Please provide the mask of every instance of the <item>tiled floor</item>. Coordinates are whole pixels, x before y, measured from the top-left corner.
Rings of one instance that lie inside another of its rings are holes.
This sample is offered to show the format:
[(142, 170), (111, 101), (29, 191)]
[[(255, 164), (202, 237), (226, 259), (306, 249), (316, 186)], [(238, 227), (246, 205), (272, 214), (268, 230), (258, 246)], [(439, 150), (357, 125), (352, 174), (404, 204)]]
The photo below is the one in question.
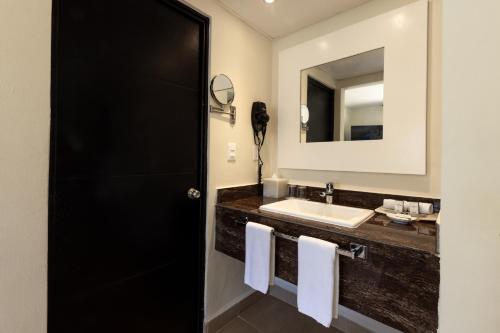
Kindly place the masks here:
[(312, 319), (298, 312), (296, 308), (271, 296), (265, 296), (251, 306), (246, 309), (224, 327), (217, 332), (220, 333), (343, 333), (333, 328), (326, 328), (316, 322)]

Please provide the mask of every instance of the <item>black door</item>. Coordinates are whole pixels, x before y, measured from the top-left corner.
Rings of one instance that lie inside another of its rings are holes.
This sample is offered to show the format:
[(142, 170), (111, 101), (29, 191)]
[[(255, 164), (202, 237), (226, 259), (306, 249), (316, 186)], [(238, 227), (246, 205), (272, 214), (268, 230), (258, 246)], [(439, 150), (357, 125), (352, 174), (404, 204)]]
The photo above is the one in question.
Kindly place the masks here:
[[(206, 160), (206, 132), (208, 19), (176, 1), (144, 0), (54, 0), (51, 145), (49, 229), (49, 333), (105, 333), (196, 332), (201, 328), (203, 314)], [(191, 187), (201, 191), (201, 199), (188, 199), (187, 192)]]
[(333, 141), (334, 133), (334, 91), (320, 82), (308, 76), (307, 97), (307, 104), (310, 115), (308, 125), (307, 137), (306, 142), (320, 142)]

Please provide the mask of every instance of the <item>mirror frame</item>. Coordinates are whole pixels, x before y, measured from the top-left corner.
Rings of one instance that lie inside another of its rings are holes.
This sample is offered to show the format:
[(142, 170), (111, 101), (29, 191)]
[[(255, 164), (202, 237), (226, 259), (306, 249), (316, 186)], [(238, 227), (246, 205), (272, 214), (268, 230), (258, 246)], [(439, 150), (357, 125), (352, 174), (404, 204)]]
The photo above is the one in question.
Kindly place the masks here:
[[(427, 0), (420, 0), (391, 11), (284, 50), (279, 53), (278, 86), (278, 168), (365, 172), (424, 175), (426, 171), (426, 118), (427, 96), (427, 37), (428, 5)], [(385, 47), (384, 72), (384, 140), (301, 143), (297, 129), (300, 128), (300, 78), (301, 70), (376, 49)]]
[[(218, 74), (213, 77), (210, 84), (210, 92), (213, 99), (215, 101), (221, 106), (230, 105), (233, 103), (235, 96), (235, 92), (234, 85), (231, 79), (227, 75), (223, 74)], [(219, 77), (224, 77), (228, 79), (231, 84), (231, 85), (233, 92), (233, 97), (231, 101), (228, 101), (228, 103), (222, 103), (217, 97), (214, 92), (213, 87), (215, 80)]]

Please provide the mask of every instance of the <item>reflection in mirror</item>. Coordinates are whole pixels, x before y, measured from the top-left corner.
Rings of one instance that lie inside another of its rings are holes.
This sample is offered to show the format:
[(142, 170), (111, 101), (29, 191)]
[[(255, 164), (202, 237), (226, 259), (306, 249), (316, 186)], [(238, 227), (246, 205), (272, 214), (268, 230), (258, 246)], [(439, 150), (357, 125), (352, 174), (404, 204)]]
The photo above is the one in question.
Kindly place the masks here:
[[(301, 71), (301, 96), (300, 115), (301, 119), (300, 142), (356, 141), (361, 140), (379, 140), (383, 139), (384, 49), (381, 48), (306, 69)], [(308, 118), (304, 123), (304, 106), (308, 111)]]
[(234, 88), (232, 83), (228, 76), (224, 75), (225, 74), (221, 74), (214, 77), (211, 83), (211, 92), (212, 96), (219, 104), (224, 105), (231, 104), (234, 99)]
[(301, 115), (300, 113), (301, 119), (301, 128), (305, 130), (307, 130), (308, 123), (309, 119), (309, 111), (307, 106), (305, 105), (301, 105)]

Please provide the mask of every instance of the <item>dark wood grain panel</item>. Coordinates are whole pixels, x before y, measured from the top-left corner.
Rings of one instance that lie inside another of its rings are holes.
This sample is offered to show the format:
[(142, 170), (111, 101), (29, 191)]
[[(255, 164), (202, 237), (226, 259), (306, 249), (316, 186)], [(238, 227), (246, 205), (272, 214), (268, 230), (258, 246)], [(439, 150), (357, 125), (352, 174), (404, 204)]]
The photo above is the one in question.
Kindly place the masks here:
[[(371, 209), (375, 209), (383, 205), (383, 199), (391, 199), (404, 201), (432, 203), (436, 212), (440, 210), (440, 199), (432, 198), (399, 195), (367, 192), (355, 191), (339, 189), (335, 189), (333, 195), (333, 200), (334, 204), (356, 207)], [(306, 198), (313, 201), (321, 202), (325, 202), (325, 199), (320, 196), (320, 193), (324, 192), (325, 188), (311, 187), (306, 187)]]
[(436, 250), (436, 228), (434, 223), (420, 222), (413, 223), (412, 225), (402, 225), (393, 223), (384, 215), (380, 214), (376, 214), (369, 220), (357, 228), (345, 228), (319, 222), (305, 220), (284, 215), (266, 212), (258, 210), (260, 205), (278, 201), (277, 199), (254, 196), (241, 199), (235, 201), (218, 204), (218, 206), (237, 210), (243, 213), (251, 213), (258, 216), (268, 217), (277, 220), (284, 221), (285, 223), (292, 222), (296, 224), (303, 225), (337, 233), (368, 241), (372, 241), (398, 247), (424, 251), (428, 253), (435, 254)]
[(252, 184), (254, 185), (247, 185), (234, 187), (222, 188), (217, 190), (217, 203), (229, 202), (249, 197), (258, 196), (262, 194), (262, 185)]
[[(333, 200), (334, 204), (356, 207), (371, 209), (375, 209), (383, 205), (383, 199), (391, 199), (405, 201), (432, 203), (436, 212), (440, 211), (440, 199), (434, 198), (419, 197), (368, 192), (346, 190), (340, 189), (334, 189)], [(217, 203), (231, 202), (238, 200), (262, 195), (262, 185), (253, 184), (248, 185), (224, 188), (218, 189), (217, 194)], [(306, 186), (305, 192), (305, 196), (308, 200), (320, 202), (325, 202), (324, 198), (319, 195), (324, 192), (324, 188)]]

